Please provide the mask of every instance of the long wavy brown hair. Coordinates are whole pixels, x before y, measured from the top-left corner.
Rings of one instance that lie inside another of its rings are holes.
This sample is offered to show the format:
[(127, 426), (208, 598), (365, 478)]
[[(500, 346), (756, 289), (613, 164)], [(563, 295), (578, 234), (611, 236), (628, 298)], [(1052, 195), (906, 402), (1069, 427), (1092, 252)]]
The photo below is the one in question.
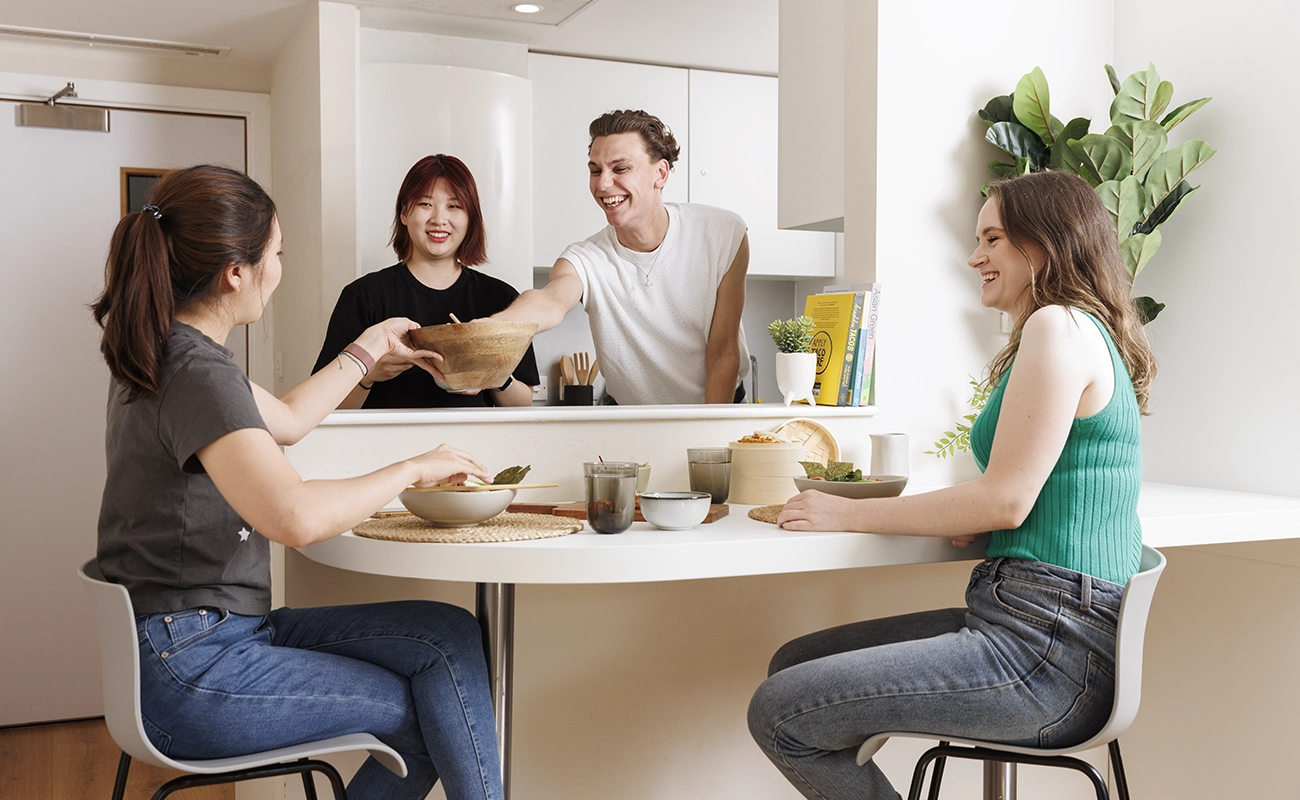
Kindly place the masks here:
[(1118, 247), (1115, 228), (1108, 211), (1086, 181), (1070, 172), (1046, 171), (997, 181), (989, 186), (988, 199), (998, 204), (1003, 228), (1010, 243), (1024, 254), (1028, 243), (1037, 246), (1046, 256), (1043, 264), (1031, 262), (1030, 300), (1015, 320), (1008, 344), (994, 357), (989, 367), (989, 385), (995, 384), (1009, 369), (1018, 349), (1024, 324), (1035, 310), (1052, 305), (1078, 308), (1096, 317), (1108, 330), (1130, 375), (1141, 414), (1147, 414), (1150, 387), (1158, 368), (1135, 305), (1129, 294), (1129, 285)]

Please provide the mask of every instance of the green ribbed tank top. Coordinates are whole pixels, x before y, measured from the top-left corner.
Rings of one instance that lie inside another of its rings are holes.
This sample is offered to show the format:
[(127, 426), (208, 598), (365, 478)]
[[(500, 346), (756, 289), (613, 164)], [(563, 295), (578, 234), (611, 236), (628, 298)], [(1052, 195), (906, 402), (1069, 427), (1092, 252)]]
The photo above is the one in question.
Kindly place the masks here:
[[(1142, 474), (1140, 414), (1129, 374), (1107, 329), (1087, 312), (1070, 309), (1090, 319), (1101, 331), (1110, 352), (1115, 377), (1113, 396), (1100, 413), (1074, 420), (1063, 450), (1027, 518), (1018, 529), (993, 531), (986, 550), (988, 557), (1012, 557), (1049, 563), (1122, 585), (1140, 568), (1142, 531), (1136, 509)], [(981, 472), (986, 469), (995, 433), (1005, 385), (1012, 372), (1009, 368), (992, 392), (970, 432), (971, 448)]]

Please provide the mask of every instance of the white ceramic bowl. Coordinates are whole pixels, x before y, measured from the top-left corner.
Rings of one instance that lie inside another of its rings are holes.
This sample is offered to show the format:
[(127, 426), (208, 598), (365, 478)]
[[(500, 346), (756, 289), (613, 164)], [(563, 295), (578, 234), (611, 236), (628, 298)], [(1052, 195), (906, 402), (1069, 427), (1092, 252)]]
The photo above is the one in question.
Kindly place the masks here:
[(640, 507), (642, 515), (646, 521), (661, 529), (670, 530), (684, 530), (692, 528), (701, 523), (709, 513), (711, 502), (711, 494), (704, 492), (689, 492), (666, 492), (644, 493), (640, 494)]
[(475, 525), (504, 511), (515, 498), (516, 490), (512, 489), (495, 490), (426, 492), (405, 490), (399, 497), (403, 505), (414, 514), (439, 527), (462, 527)]
[(798, 491), (816, 490), (839, 496), (856, 499), (884, 497), (892, 497), (900, 495), (906, 486), (908, 478), (904, 476), (872, 476), (860, 482), (848, 482), (821, 480), (816, 480), (806, 477), (793, 479)]

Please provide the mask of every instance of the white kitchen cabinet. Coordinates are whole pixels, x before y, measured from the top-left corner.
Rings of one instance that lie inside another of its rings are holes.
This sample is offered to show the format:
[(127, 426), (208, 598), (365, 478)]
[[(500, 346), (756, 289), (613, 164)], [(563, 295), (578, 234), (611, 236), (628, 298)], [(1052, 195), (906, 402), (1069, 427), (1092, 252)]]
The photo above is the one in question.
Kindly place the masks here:
[(687, 202), (690, 156), (687, 148), (690, 132), (688, 100), (688, 71), (684, 69), (583, 58), (529, 54), (529, 76), (533, 85), (533, 266), (549, 268), (568, 244), (585, 239), (606, 226), (604, 214), (590, 195), (587, 165), (588, 125), (604, 112), (621, 109), (642, 109), (659, 117), (670, 127), (683, 152), (662, 194), (665, 201)]
[(756, 277), (809, 278), (835, 275), (835, 238), (833, 233), (777, 229), (777, 153), (778, 80), (768, 77), (690, 69), (690, 201), (733, 210), (744, 218), (749, 228), (750, 258), (749, 275)]
[(813, 3), (796, 0), (780, 0), (779, 79), (781, 98), (779, 117), (779, 183), (778, 224), (785, 229), (843, 231), (845, 211), (845, 49), (846, 9), (844, 0), (823, 0)]

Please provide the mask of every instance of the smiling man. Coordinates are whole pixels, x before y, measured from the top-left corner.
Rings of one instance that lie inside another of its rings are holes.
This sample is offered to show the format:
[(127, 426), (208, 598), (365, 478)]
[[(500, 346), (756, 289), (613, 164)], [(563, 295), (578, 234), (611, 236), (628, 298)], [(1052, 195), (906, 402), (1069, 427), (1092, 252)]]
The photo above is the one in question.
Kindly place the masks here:
[(590, 192), (605, 214), (608, 226), (585, 240), (568, 246), (553, 266), (546, 288), (527, 291), (495, 318), (538, 322), (540, 331), (555, 327), (580, 302), (589, 316), (597, 356), (608, 394), (621, 404), (733, 403), (744, 399), (741, 379), (748, 373), (749, 356), (741, 325), (749, 256), (745, 222), (733, 212), (700, 204), (663, 202), (661, 195), (680, 150), (670, 130), (656, 117), (640, 110), (608, 112), (591, 123), (589, 153)]

